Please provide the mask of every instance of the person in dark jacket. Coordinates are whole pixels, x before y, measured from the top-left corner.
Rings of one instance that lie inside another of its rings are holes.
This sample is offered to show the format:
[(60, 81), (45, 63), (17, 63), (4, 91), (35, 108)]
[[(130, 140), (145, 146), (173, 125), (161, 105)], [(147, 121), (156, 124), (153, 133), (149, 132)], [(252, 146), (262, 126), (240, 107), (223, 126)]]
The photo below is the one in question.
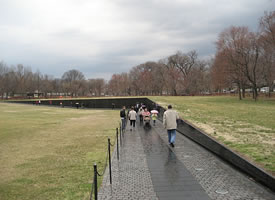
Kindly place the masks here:
[(123, 132), (124, 131), (126, 126), (126, 122), (127, 118), (126, 120), (127, 117), (126, 112), (126, 108), (124, 105), (121, 111), (120, 109), (121, 126)]

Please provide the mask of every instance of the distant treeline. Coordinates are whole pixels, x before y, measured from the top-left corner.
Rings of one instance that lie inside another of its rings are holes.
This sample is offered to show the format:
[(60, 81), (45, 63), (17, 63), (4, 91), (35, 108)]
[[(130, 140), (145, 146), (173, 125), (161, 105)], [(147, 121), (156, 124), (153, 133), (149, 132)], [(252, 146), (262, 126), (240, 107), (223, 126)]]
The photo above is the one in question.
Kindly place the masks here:
[(86, 79), (83, 73), (75, 69), (65, 72), (61, 78), (55, 78), (48, 75), (44, 75), (39, 72), (32, 72), (31, 68), (19, 64), (16, 66), (8, 66), (3, 62), (0, 63), (0, 94), (1, 98), (19, 96), (29, 97), (36, 94), (44, 97), (51, 96), (65, 95), (74, 96), (91, 96), (112, 95), (117, 96), (140, 95), (195, 95), (217, 93), (229, 91), (238, 91), (240, 99), (245, 98), (245, 89), (250, 89), (253, 94), (253, 98), (257, 99), (259, 88), (266, 87), (270, 89), (266, 92), (273, 92), (275, 76), (275, 11), (263, 14), (265, 15), (259, 19), (259, 32), (251, 32), (247, 27), (241, 27), (231, 26), (220, 33), (216, 43), (216, 53), (214, 58), (207, 60), (199, 59), (196, 50), (188, 52), (178, 52), (156, 62), (149, 61), (134, 67), (127, 73), (113, 74), (109, 82), (101, 78), (95, 79)]

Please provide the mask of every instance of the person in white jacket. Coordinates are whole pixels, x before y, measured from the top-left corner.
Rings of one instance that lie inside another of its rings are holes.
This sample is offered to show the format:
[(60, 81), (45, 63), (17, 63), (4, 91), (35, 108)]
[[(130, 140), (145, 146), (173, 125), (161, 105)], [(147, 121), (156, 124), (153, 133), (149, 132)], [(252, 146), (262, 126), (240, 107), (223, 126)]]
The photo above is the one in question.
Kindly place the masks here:
[(134, 107), (131, 107), (131, 110), (128, 115), (130, 122), (130, 127), (131, 125), (130, 131), (132, 131), (132, 127), (135, 128), (135, 124), (137, 115), (136, 110), (135, 112)]
[(168, 137), (168, 141), (171, 146), (174, 147), (175, 140), (176, 138), (177, 120), (179, 117), (178, 113), (176, 111), (172, 110), (172, 106), (170, 105), (168, 105), (168, 110), (165, 111), (163, 117), (163, 124), (166, 129), (167, 129)]

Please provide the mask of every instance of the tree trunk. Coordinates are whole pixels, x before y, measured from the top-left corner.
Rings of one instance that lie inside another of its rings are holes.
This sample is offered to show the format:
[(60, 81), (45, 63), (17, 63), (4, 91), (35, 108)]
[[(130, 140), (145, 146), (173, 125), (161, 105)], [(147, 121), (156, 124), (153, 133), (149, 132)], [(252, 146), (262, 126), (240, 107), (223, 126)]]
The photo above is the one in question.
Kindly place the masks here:
[(271, 91), (272, 93), (274, 88), (273, 84), (270, 84), (269, 87), (268, 95), (270, 99), (271, 97)]
[(245, 88), (246, 87), (242, 86), (242, 97), (245, 98)]
[(240, 85), (238, 83), (238, 88), (239, 100), (242, 100), (242, 97), (240, 89)]
[(173, 95), (176, 96), (177, 96), (177, 92), (175, 88), (173, 91)]
[(257, 87), (255, 85), (253, 88), (253, 97), (255, 101), (257, 101), (258, 93)]

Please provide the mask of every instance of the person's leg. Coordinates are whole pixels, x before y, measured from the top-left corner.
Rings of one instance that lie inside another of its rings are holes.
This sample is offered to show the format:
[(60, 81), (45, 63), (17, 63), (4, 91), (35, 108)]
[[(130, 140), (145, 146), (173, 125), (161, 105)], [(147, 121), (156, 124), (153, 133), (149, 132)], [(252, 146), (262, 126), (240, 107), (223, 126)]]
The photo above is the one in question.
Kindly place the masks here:
[(130, 130), (132, 130), (132, 128), (133, 120), (130, 120)]
[(167, 130), (168, 136), (168, 141), (170, 145), (171, 142), (171, 130)]
[(174, 130), (171, 130), (171, 143), (174, 144), (175, 143), (176, 135), (176, 129), (172, 129)]
[(122, 125), (122, 130), (125, 130), (125, 119), (123, 119), (125, 118), (121, 119)]
[(135, 124), (136, 120), (133, 120), (133, 128), (135, 128)]

